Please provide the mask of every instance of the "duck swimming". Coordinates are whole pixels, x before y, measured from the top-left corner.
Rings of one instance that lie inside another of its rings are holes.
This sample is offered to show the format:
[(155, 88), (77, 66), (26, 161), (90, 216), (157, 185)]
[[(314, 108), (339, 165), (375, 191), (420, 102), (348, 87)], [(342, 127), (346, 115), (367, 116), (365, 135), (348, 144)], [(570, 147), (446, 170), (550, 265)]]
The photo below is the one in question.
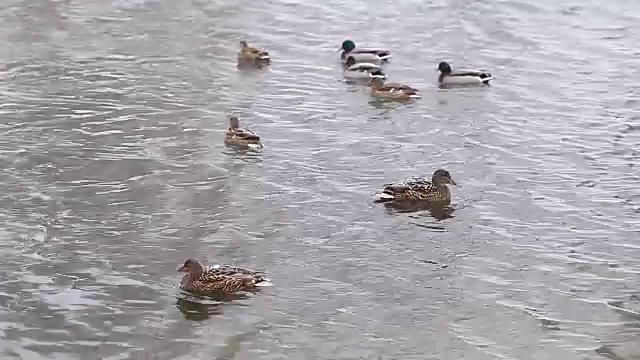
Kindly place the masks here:
[(267, 281), (263, 273), (230, 265), (216, 265), (207, 267), (203, 267), (197, 260), (191, 258), (186, 260), (184, 264), (177, 269), (178, 272), (187, 273), (182, 277), (180, 288), (185, 291), (189, 292), (204, 293), (225, 293), (230, 294), (240, 292), (253, 290), (258, 286)]
[(459, 69), (453, 70), (451, 66), (446, 62), (440, 62), (438, 68), (440, 72), (438, 83), (441, 85), (488, 85), (490, 80), (492, 80), (491, 74), (485, 71), (472, 69)]
[(357, 63), (350, 66), (345, 69), (343, 74), (345, 78), (354, 80), (361, 79), (366, 79), (368, 80), (375, 77), (376, 78), (386, 79), (386, 75), (382, 71), (380, 67), (376, 64), (362, 62), (364, 63)]
[(261, 147), (260, 138), (256, 133), (248, 129), (242, 128), (241, 129), (239, 119), (235, 116), (231, 116), (229, 120), (229, 126), (225, 136), (225, 144), (245, 147), (249, 147), (251, 145), (256, 145)]
[(238, 66), (255, 66), (259, 67), (270, 64), (270, 57), (267, 51), (249, 46), (247, 42), (243, 40), (244, 41), (240, 41), (241, 48), (238, 54), (237, 59)]
[(417, 94), (418, 90), (407, 85), (395, 83), (384, 83), (384, 79), (373, 77), (370, 82), (371, 95), (378, 98), (393, 100), (406, 101), (412, 99), (420, 98), (420, 95)]
[(359, 62), (365, 62), (379, 64), (384, 61), (386, 61), (392, 56), (389, 50), (377, 48), (356, 48), (355, 43), (350, 40), (345, 40), (338, 51), (342, 51), (341, 56), (341, 60), (347, 67)]
[(394, 201), (398, 202), (423, 201), (431, 201), (429, 202), (443, 201), (447, 202), (451, 200), (451, 194), (447, 185), (451, 185), (458, 186), (452, 178), (449, 172), (443, 169), (438, 169), (433, 173), (431, 182), (424, 178), (413, 178), (400, 182), (386, 185), (381, 193), (377, 194), (376, 202), (387, 202)]

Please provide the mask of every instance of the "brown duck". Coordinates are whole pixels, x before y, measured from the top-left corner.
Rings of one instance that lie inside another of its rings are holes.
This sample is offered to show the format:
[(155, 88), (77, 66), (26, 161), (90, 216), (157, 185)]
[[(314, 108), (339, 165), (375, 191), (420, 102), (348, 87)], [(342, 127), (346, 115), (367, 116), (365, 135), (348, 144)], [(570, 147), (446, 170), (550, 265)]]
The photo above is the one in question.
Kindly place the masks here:
[(229, 124), (228, 129), (225, 136), (225, 144), (239, 146), (243, 147), (247, 147), (251, 144), (255, 144), (259, 147), (261, 147), (260, 137), (254, 132), (250, 130), (245, 128), (241, 128), (239, 120), (236, 116), (231, 116), (229, 120)]
[(270, 63), (270, 57), (267, 51), (249, 46), (247, 42), (243, 40), (240, 43), (241, 48), (238, 54), (237, 59), (238, 66), (256, 66), (261, 67), (262, 65), (266, 65)]
[(261, 284), (267, 281), (263, 273), (230, 265), (218, 265), (203, 267), (196, 259), (188, 259), (177, 271), (187, 273), (182, 277), (180, 288), (188, 292), (205, 293), (225, 293), (229, 294), (246, 291), (251, 291)]
[(370, 82), (371, 95), (375, 97), (386, 99), (395, 100), (405, 101), (416, 98), (420, 98), (420, 95), (417, 94), (418, 90), (407, 85), (394, 83), (384, 83), (384, 80), (379, 78), (372, 78)]
[(392, 184), (387, 184), (381, 193), (377, 194), (376, 202), (387, 202), (394, 201), (398, 202), (417, 201), (427, 201), (431, 202), (442, 201), (451, 201), (451, 194), (447, 185), (457, 185), (451, 176), (449, 172), (443, 169), (439, 169), (434, 172), (430, 183), (426, 178), (414, 178)]

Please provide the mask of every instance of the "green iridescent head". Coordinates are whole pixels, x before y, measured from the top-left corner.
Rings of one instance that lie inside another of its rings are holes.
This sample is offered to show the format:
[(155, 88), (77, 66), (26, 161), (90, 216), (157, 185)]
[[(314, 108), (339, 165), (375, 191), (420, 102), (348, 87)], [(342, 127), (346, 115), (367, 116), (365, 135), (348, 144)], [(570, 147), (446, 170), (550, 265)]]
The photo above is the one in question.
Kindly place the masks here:
[(345, 52), (349, 52), (355, 49), (355, 45), (353, 41), (349, 40), (345, 40), (342, 44), (341, 49), (345, 51)]

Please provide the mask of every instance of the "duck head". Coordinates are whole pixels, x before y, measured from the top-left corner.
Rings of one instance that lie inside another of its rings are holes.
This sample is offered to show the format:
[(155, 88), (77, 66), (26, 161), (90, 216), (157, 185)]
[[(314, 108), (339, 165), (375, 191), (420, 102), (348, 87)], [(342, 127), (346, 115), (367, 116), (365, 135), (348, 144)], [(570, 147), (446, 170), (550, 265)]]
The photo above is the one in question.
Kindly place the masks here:
[(338, 50), (342, 50), (346, 53), (348, 53), (355, 49), (355, 44), (353, 41), (349, 40), (344, 40), (346, 41), (343, 41), (340, 49)]
[(188, 258), (183, 265), (177, 268), (177, 271), (180, 272), (186, 273), (189, 278), (196, 278), (203, 274), (203, 268), (201, 264), (196, 260), (191, 258)]
[(444, 74), (449, 74), (452, 72), (452, 68), (451, 67), (448, 63), (443, 61), (439, 63), (438, 68), (439, 71)]
[(456, 182), (453, 180), (449, 172), (443, 169), (439, 169), (434, 172), (434, 173), (432, 177), (432, 183), (436, 185), (437, 186), (443, 186), (447, 184), (457, 186)]
[(238, 117), (234, 116), (231, 116), (229, 119), (229, 128), (232, 129), (236, 129), (240, 127), (240, 123)]

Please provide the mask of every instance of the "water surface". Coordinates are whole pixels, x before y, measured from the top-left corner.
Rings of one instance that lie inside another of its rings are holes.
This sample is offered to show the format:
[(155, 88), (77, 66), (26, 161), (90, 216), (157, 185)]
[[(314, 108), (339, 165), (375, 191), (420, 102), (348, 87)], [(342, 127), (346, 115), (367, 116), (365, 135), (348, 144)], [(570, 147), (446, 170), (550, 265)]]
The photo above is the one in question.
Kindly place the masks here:
[[(98, 1), (5, 1), (0, 6), (0, 180), (3, 190), (0, 196), (0, 355), (10, 359), (588, 359), (616, 356), (629, 360), (640, 356), (640, 302), (637, 298), (640, 272), (640, 156), (639, 73), (640, 6), (631, 0), (550, 2), (437, 0), (367, 1), (352, 0), (251, 2), (136, 0)], [(257, 295), (219, 301), (199, 301), (178, 292), (175, 268), (188, 257), (267, 270), (274, 284)], [(392, 48), (393, 58), (385, 70), (392, 81), (406, 82), (422, 90), (423, 99), (402, 105), (372, 103), (365, 88), (343, 83), (334, 48), (347, 37), (359, 44)], [(446, 217), (424, 211), (399, 213), (371, 203), (371, 196), (384, 183), (416, 175), (428, 176), (437, 168), (447, 168), (459, 184)], [(490, 69), (496, 79), (489, 88), (439, 90), (435, 85), (438, 61)], [(266, 147), (258, 154), (237, 153), (222, 146), (226, 119), (232, 112), (263, 137)], [(239, 40), (269, 49), (274, 64), (263, 71), (238, 71), (234, 65)]]

